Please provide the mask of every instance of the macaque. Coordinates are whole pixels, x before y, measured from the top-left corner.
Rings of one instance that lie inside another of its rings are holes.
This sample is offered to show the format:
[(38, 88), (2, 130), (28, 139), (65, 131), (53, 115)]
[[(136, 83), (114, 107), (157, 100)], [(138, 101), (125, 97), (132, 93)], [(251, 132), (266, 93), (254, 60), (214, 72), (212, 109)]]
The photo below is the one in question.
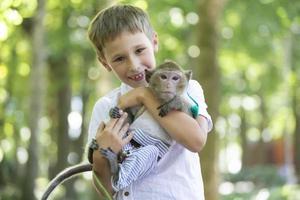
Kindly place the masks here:
[(170, 61), (166, 61), (166, 62), (162, 64), (153, 71), (147, 71), (146, 77), (149, 77), (149, 87), (151, 88), (155, 95), (162, 104), (158, 108), (160, 111), (158, 115), (162, 117), (168, 114), (172, 110), (178, 110), (190, 114), (189, 111), (190, 104), (184, 99), (182, 95), (188, 85), (189, 80), (191, 79), (192, 73), (191, 71), (183, 71), (179, 65), (174, 62)]
[[(112, 179), (112, 184), (115, 191), (118, 191), (125, 188), (130, 185), (133, 181), (141, 179), (144, 175), (152, 170), (152, 166), (156, 166), (158, 162), (168, 150), (173, 140), (169, 135), (157, 122), (146, 109), (142, 106), (141, 111), (138, 111), (133, 121), (130, 125), (129, 131), (134, 132), (131, 142), (132, 146), (127, 157), (123, 158), (121, 163), (115, 158), (118, 157), (108, 150), (102, 153), (109, 161), (111, 167)], [(191, 104), (184, 96), (190, 79), (191, 79), (191, 71), (185, 71), (178, 65), (175, 62), (167, 61), (160, 65), (153, 71), (146, 71), (146, 79), (154, 95), (160, 103), (158, 107), (158, 115), (162, 117), (166, 116), (170, 111), (175, 110), (184, 112), (194, 117)], [(111, 118), (120, 118), (123, 111), (117, 107), (115, 107), (110, 110)], [(138, 144), (138, 147), (133, 144)], [(129, 174), (123, 172), (130, 172)], [(157, 156), (151, 156), (155, 154)], [(135, 165), (139, 163), (139, 166)], [(139, 160), (139, 162), (134, 161)]]
[[(148, 82), (149, 86), (148, 86), (153, 92), (161, 104), (157, 109), (160, 110), (159, 116), (163, 117), (168, 114), (171, 110), (175, 110), (182, 111), (193, 116), (193, 113), (191, 113), (190, 108), (191, 107), (190, 103), (185, 100), (182, 95), (188, 85), (188, 83), (192, 76), (192, 71), (188, 70), (189, 71), (184, 71), (178, 64), (172, 61), (167, 61), (162, 64), (158, 66), (155, 70), (151, 71), (146, 71), (146, 81)], [(111, 117), (116, 118), (121, 117), (121, 111), (116, 107), (112, 109), (111, 108), (110, 113)], [(131, 109), (127, 110), (131, 113), (130, 110)], [(140, 113), (140, 111), (137, 112)]]
[[(198, 114), (198, 106), (196, 102), (192, 99), (192, 101), (197, 105), (192, 105), (183, 95), (185, 91), (192, 76), (192, 72), (189, 70), (184, 71), (178, 64), (172, 61), (166, 61), (152, 71), (146, 71), (146, 81), (148, 82), (148, 86), (152, 91), (160, 103), (160, 105), (157, 109), (159, 110), (159, 116), (163, 117), (167, 115), (170, 111), (175, 110), (184, 112), (195, 118)], [(130, 126), (131, 129), (140, 129), (144, 130), (153, 137), (161, 140), (168, 145), (171, 144), (172, 140), (169, 136), (155, 120), (151, 117), (149, 112), (142, 106), (139, 111), (136, 112), (134, 119), (128, 120), (133, 122)], [(112, 118), (120, 118), (122, 111), (117, 107), (111, 109), (110, 113)], [(123, 110), (129, 113), (131, 112), (130, 108)], [(138, 120), (135, 122), (136, 118)]]
[[(146, 71), (146, 79), (149, 84), (148, 86), (153, 92), (161, 104), (157, 109), (159, 110), (159, 116), (163, 117), (167, 115), (170, 111), (175, 110), (181, 111), (187, 113), (195, 118), (198, 114), (190, 108), (194, 107), (182, 97), (187, 87), (192, 75), (192, 71), (185, 71), (177, 64), (171, 61), (167, 61), (162, 64), (152, 71)], [(170, 137), (150, 115), (145, 108), (141, 108), (140, 111), (130, 113), (139, 113), (135, 116), (129, 115), (131, 119), (128, 120), (132, 122), (130, 126), (131, 131), (132, 130), (139, 128), (147, 134), (164, 144), (167, 149), (170, 145), (172, 140)], [(50, 183), (41, 200), (46, 200), (55, 187), (71, 176), (77, 175), (83, 172), (92, 170), (92, 164), (80, 164), (65, 170), (56, 176)], [(124, 156), (124, 152), (120, 152), (123, 156), (122, 161), (119, 160), (120, 155), (114, 155), (114, 153), (108, 149), (100, 149), (100, 152), (108, 159), (112, 169), (112, 173), (117, 175), (115, 176), (119, 178), (118, 170), (123, 161), (126, 162), (126, 153)], [(109, 114), (111, 118), (119, 118), (123, 111), (116, 107), (111, 109)], [(148, 145), (146, 144), (140, 144), (137, 138), (133, 138), (131, 143), (133, 144), (134, 148), (142, 148)], [(153, 162), (157, 162), (165, 152), (158, 155)], [(127, 186), (117, 186), (117, 189), (121, 189)], [(124, 111), (130, 112), (130, 107)], [(136, 177), (133, 181), (140, 177)], [(128, 176), (123, 179), (129, 178)], [(160, 151), (159, 149), (154, 151)], [(151, 162), (148, 159), (147, 162)], [(153, 145), (155, 149), (155, 144)]]

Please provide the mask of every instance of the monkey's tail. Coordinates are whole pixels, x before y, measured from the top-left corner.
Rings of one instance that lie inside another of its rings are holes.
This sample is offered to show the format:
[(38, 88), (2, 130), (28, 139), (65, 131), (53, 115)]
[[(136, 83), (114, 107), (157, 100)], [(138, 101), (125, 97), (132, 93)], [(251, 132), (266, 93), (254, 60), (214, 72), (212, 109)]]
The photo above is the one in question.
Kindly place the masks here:
[(80, 164), (73, 166), (66, 169), (61, 172), (53, 179), (52, 180), (47, 187), (47, 188), (42, 197), (41, 200), (47, 200), (47, 199), (52, 191), (60, 184), (67, 180), (67, 179), (71, 178), (76, 175), (78, 175), (83, 172), (91, 171), (92, 169), (92, 165), (90, 164)]

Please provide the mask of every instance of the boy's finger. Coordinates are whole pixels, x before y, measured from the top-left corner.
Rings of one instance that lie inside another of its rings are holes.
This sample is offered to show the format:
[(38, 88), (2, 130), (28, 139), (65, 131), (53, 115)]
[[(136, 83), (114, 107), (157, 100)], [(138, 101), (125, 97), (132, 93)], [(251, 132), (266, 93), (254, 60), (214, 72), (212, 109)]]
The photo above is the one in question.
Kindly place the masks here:
[(129, 132), (127, 136), (125, 137), (124, 137), (123, 141), (123, 145), (124, 145), (130, 142), (130, 141), (133, 137), (134, 133), (133, 132)]
[(129, 128), (129, 123), (126, 123), (121, 129), (118, 134), (121, 138), (125, 137)]
[(127, 117), (127, 113), (126, 112), (120, 117), (122, 118), (119, 118), (117, 122), (116, 122), (114, 127), (113, 128), (115, 132), (119, 132), (123, 126), (124, 122), (124, 121)]
[(104, 122), (101, 122), (97, 130), (97, 133), (101, 132), (105, 127), (105, 126)]
[(113, 128), (119, 119), (115, 118), (111, 118), (109, 122), (107, 123), (106, 128), (109, 130), (113, 129)]

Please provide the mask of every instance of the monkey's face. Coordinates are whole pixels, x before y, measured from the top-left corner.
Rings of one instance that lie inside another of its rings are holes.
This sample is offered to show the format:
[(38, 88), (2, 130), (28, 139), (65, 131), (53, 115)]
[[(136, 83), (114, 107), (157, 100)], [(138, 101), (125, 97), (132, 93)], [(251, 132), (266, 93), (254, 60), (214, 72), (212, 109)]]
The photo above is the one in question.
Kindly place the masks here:
[(171, 99), (176, 95), (181, 95), (185, 88), (187, 82), (186, 77), (182, 72), (178, 71), (169, 71), (163, 70), (161, 71), (159, 70), (153, 74), (150, 80), (150, 86), (154, 91), (160, 100), (165, 101), (167, 101)]

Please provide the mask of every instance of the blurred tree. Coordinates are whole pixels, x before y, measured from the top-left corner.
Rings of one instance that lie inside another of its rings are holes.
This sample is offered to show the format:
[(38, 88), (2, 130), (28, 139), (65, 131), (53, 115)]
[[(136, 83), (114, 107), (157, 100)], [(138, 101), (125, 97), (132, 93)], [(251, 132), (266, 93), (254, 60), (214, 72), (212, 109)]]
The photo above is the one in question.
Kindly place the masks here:
[(293, 51), (292, 56), (292, 64), (291, 68), (292, 72), (292, 79), (291, 81), (292, 89), (291, 93), (292, 97), (292, 104), (293, 114), (295, 119), (294, 140), (294, 146), (293, 157), (296, 174), (296, 177), (299, 184), (300, 182), (300, 130), (300, 79), (300, 64), (299, 60), (300, 54), (300, 23), (296, 25), (294, 25), (294, 29), (298, 29), (298, 32), (296, 32), (292, 33), (292, 40), (293, 48), (292, 46)]
[(32, 61), (31, 78), (30, 93), (31, 91), (30, 105), (29, 126), (31, 134), (29, 143), (28, 152), (29, 156), (26, 165), (26, 170), (25, 175), (23, 181), (21, 198), (25, 200), (32, 199), (36, 199), (34, 192), (36, 185), (35, 185), (39, 170), (39, 157), (40, 147), (39, 140), (41, 132), (40, 125), (40, 120), (42, 113), (44, 92), (45, 84), (44, 79), (46, 63), (45, 62), (45, 51), (44, 34), (45, 28), (44, 24), (45, 8), (46, 4), (45, 0), (38, 0), (36, 14), (33, 21), (32, 44)]
[[(198, 1), (199, 11), (198, 9), (199, 21), (197, 34), (198, 38), (198, 45), (200, 49), (200, 54), (198, 66), (193, 68), (193, 70), (195, 77), (202, 85), (205, 92), (206, 101), (208, 105), (208, 110), (215, 122), (219, 114), (218, 108), (220, 101), (220, 87), (219, 89), (220, 76), (217, 58), (218, 44), (218, 33), (219, 17), (223, 9), (224, 1), (216, 0), (202, 0)], [(218, 200), (218, 185), (219, 181), (218, 162), (218, 136), (215, 132), (208, 135), (207, 144), (200, 154), (201, 160), (202, 172), (204, 180), (205, 190), (205, 198), (211, 200)]]
[(250, 164), (248, 163), (250, 159), (249, 158), (250, 154), (248, 152), (248, 148), (247, 131), (248, 127), (247, 126), (247, 117), (245, 109), (242, 107), (240, 107), (240, 115), (241, 119), (240, 130), (240, 141), (242, 152), (241, 158), (242, 166), (245, 166)]
[[(77, 3), (57, 2), (50, 8), (51, 18), (61, 17), (55, 21), (49, 21), (52, 27), (49, 31), (48, 36), (50, 36), (48, 40), (50, 52), (49, 59), (50, 90), (48, 102), (49, 106), (49, 112), (53, 125), (51, 129), (54, 143), (57, 148), (56, 155), (52, 161), (50, 171), (50, 178), (54, 177), (57, 173), (68, 166), (81, 162), (85, 147), (85, 140), (87, 136), (86, 121), (85, 119), (88, 100), (92, 90), (95, 86), (88, 80), (89, 76), (89, 71), (95, 63), (95, 53), (90, 44), (88, 43), (86, 33), (88, 25), (90, 21), (89, 16), (94, 17), (98, 11), (107, 6), (108, 2), (104, 0), (100, 1), (78, 1)], [(74, 185), (76, 178), (66, 182), (66, 193), (64, 198), (71, 199), (81, 199), (76, 191)], [(76, 132), (74, 135), (74, 120), (79, 120), (71, 117), (73, 111), (80, 113), (81, 121), (81, 127), (76, 127)], [(73, 106), (76, 110), (71, 110), (71, 103), (75, 102), (73, 97), (78, 97), (80, 103)]]

